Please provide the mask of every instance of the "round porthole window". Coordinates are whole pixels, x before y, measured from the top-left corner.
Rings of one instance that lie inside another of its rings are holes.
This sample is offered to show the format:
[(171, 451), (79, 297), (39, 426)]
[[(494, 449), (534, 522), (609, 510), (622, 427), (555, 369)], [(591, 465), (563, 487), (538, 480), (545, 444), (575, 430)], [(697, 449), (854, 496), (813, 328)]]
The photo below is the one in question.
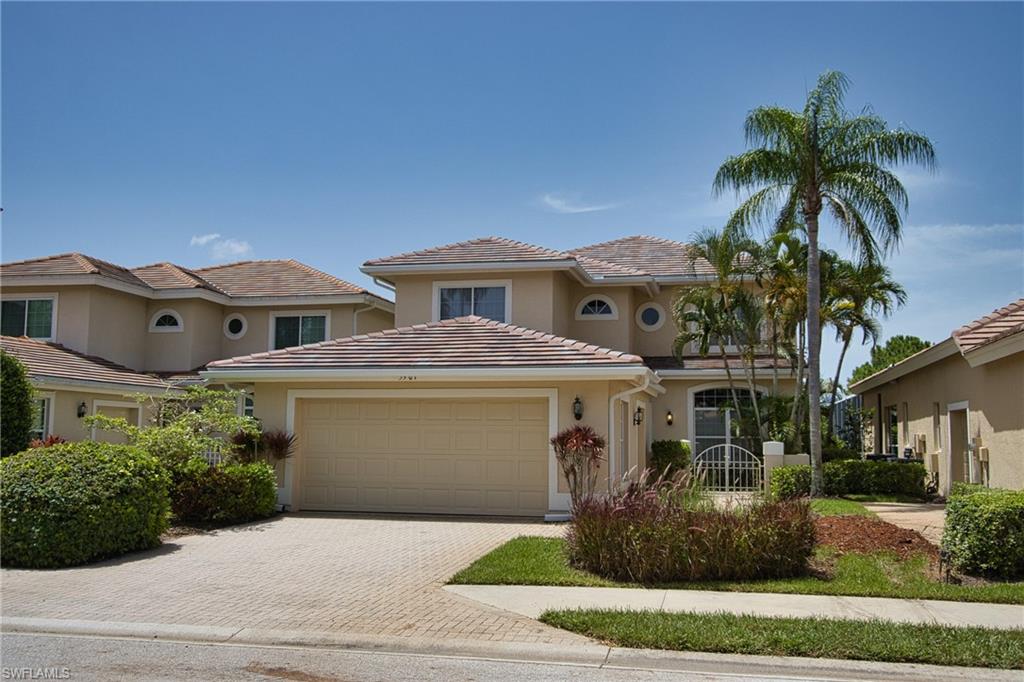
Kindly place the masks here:
[(636, 314), (636, 320), (637, 324), (642, 330), (650, 332), (656, 331), (664, 324), (665, 316), (665, 311), (658, 303), (646, 303), (639, 307)]
[(243, 337), (247, 330), (247, 322), (245, 317), (240, 314), (233, 314), (225, 318), (224, 327), (224, 334), (231, 339), (239, 339)]

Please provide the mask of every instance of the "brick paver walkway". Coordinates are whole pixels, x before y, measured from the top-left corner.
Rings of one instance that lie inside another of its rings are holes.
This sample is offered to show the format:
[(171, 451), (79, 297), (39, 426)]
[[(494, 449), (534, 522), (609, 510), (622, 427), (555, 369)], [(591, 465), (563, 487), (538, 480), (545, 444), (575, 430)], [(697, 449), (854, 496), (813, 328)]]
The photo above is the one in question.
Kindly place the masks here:
[(583, 642), (584, 638), (440, 590), (450, 575), (508, 539), (524, 534), (554, 536), (563, 532), (562, 526), (524, 521), (493, 521), (473, 519), (358, 517), (339, 515), (294, 514), (255, 524), (173, 540), (157, 549), (83, 567), (51, 571), (3, 570), (0, 576), (0, 608), (4, 617), (22, 617), (341, 632), (374, 635), (559, 643)]

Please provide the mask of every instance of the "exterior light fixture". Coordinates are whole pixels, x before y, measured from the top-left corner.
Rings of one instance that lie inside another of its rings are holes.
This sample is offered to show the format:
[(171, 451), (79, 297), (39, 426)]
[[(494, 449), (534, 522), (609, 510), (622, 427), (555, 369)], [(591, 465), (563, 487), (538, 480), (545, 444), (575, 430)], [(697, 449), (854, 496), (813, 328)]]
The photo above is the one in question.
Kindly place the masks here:
[(644, 409), (638, 406), (633, 416), (633, 425), (639, 425), (643, 422), (644, 416)]
[(77, 417), (82, 418), (86, 416), (87, 412), (87, 405), (83, 400), (77, 407)]
[(582, 419), (584, 411), (582, 402), (579, 396), (576, 396), (572, 404), (573, 416), (577, 421)]
[(672, 425), (674, 420), (674, 416), (671, 410), (668, 410), (666, 414), (666, 424), (670, 426)]

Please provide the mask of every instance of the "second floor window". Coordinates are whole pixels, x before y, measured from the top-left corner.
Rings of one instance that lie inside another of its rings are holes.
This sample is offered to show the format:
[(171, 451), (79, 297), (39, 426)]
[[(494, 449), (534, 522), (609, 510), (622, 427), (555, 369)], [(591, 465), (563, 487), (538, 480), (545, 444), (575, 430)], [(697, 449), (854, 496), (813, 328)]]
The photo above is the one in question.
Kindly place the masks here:
[(277, 349), (321, 342), (326, 339), (326, 315), (278, 315), (273, 318), (274, 324), (273, 349)]
[(0, 325), (3, 335), (10, 336), (24, 336), (41, 339), (53, 339), (53, 320), (54, 302), (52, 298), (42, 299), (3, 300), (0, 312)]
[(439, 319), (448, 319), (471, 315), (475, 315), (493, 320), (502, 322), (506, 322), (506, 288), (502, 286), (482, 286), (478, 287), (440, 287), (439, 292)]

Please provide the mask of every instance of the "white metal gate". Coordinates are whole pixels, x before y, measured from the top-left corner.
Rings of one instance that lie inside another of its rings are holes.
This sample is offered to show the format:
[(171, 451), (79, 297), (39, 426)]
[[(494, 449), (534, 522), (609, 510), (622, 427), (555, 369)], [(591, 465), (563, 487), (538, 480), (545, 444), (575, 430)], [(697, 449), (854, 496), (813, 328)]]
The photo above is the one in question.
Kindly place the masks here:
[(730, 492), (761, 491), (763, 464), (760, 458), (745, 448), (732, 444), (719, 444), (708, 448), (694, 458), (692, 466), (694, 472), (708, 490)]

